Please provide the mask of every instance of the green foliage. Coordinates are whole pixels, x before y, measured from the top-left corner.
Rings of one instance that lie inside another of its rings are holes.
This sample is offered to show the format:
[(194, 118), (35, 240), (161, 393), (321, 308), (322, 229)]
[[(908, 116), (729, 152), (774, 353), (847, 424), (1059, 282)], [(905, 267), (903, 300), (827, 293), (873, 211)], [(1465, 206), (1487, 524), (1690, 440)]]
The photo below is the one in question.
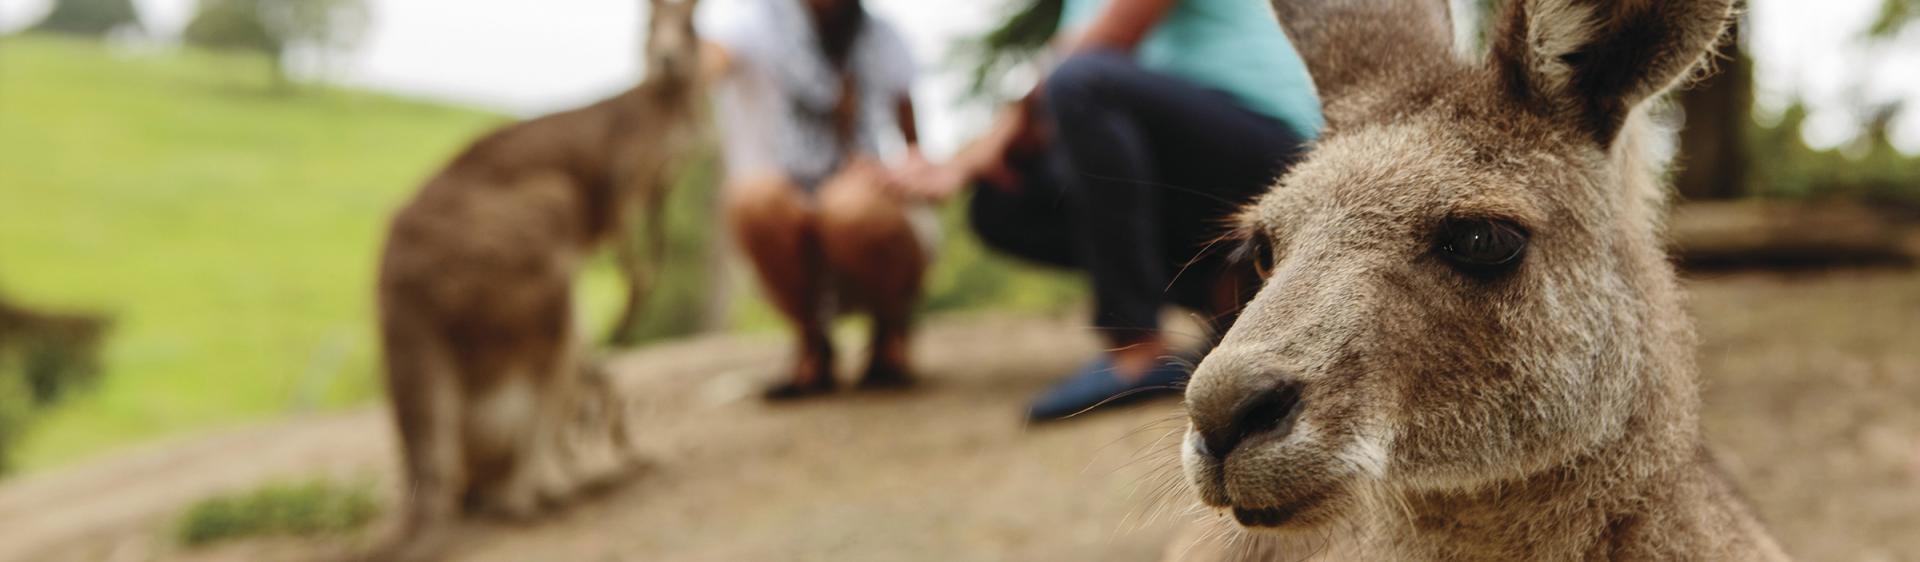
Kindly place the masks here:
[(1920, 205), (1920, 157), (1903, 154), (1889, 142), (1888, 129), (1895, 113), (1890, 109), (1879, 112), (1867, 121), (1865, 133), (1847, 145), (1827, 150), (1816, 150), (1806, 145), (1800, 133), (1809, 111), (1796, 102), (1786, 110), (1776, 124), (1755, 127), (1750, 141), (1754, 153), (1767, 156), (1754, 159), (1751, 176), (1755, 178), (1754, 194), (1775, 197), (1847, 197)]
[(47, 405), (93, 381), (98, 372), (98, 362), (90, 347), (79, 347), (45, 340), (32, 342), (23, 350), (19, 368), (36, 405)]
[(1464, 9), (1452, 15), (1456, 18), (1471, 18), (1472, 44), (1468, 45), (1476, 53), (1490, 48), (1492, 34), (1498, 23), (1499, 11), (1503, 9), (1505, 0), (1467, 0), (1466, 4), (1452, 4)]
[(202, 0), (199, 8), (182, 33), (182, 39), (188, 44), (206, 48), (251, 51), (278, 58), (282, 53), (286, 45), (277, 34), (268, 29), (261, 13), (262, 2), (255, 0)]
[(364, 0), (246, 0), (258, 3), (260, 7), (257, 11), (262, 18), (266, 28), (284, 43), (290, 45), (310, 45), (326, 47), (338, 47), (356, 43), (369, 22), (370, 15)]
[(0, 373), (0, 473), (4, 473), (13, 466), (13, 447), (23, 435), (28, 423), (36, 409), (31, 395), (31, 391), (23, 378)]
[(98, 37), (124, 27), (138, 28), (140, 24), (139, 16), (132, 0), (57, 0), (46, 17), (33, 27), (34, 31)]
[[(720, 281), (714, 278), (715, 269), (707, 262), (714, 257), (710, 246), (715, 242), (718, 186), (721, 167), (715, 147), (710, 146), (684, 167), (679, 177), (674, 180), (663, 217), (666, 222), (665, 255), (646, 301), (646, 307), (633, 328), (631, 341), (616, 341), (612, 344), (627, 346), (693, 334), (708, 324), (705, 317), (711, 289)], [(644, 226), (637, 220), (629, 236), (642, 237)]]
[(360, 404), (378, 395), (371, 289), (386, 217), (465, 142), (503, 121), (498, 116), (362, 93), (312, 88), (285, 97), (260, 94), (266, 82), (259, 59), (188, 50), (163, 56), (128, 56), (91, 42), (30, 34), (8, 39), (0, 57), (0, 238), (0, 282), (12, 297), (49, 309), (113, 310), (114, 330), (100, 353), (100, 375), (93, 391), (69, 395), (26, 427), (14, 459), (27, 471), (136, 439), (279, 414), (295, 409)]
[(96, 382), (100, 371), (99, 356), (105, 324), (103, 320), (87, 317), (71, 318), (68, 326), (57, 326), (47, 333), (22, 337), (18, 342), (6, 342), (13, 349), (0, 349), (0, 353), (12, 351), (17, 362), (10, 364), (0, 363), (0, 374), (10, 367), (17, 369), (21, 379), (25, 380), (35, 407), (51, 406), (63, 398)]
[(1065, 0), (1016, 0), (1022, 3), (1011, 5), (1007, 19), (962, 51), (969, 53), (975, 64), (970, 89), (976, 95), (987, 94), (995, 85), (993, 81), (1010, 69), (1031, 59), (1046, 48), (1057, 32), (1064, 9)]
[(11, 451), (33, 418), (66, 396), (93, 383), (99, 371), (98, 355), (107, 326), (106, 319), (87, 315), (55, 314), (26, 309), (0, 296), (0, 474), (12, 467)]
[(1911, 23), (1920, 19), (1920, 0), (1882, 0), (1881, 8), (1874, 21), (1866, 31), (1869, 38), (1889, 38), (1896, 35)]
[[(1758, 193), (1771, 196), (1802, 197), (1853, 197), (1920, 205), (1920, 158), (1901, 153), (1890, 142), (1889, 128), (1903, 107), (1897, 103), (1863, 111), (1862, 133), (1846, 145), (1831, 150), (1815, 150), (1805, 145), (1800, 132), (1809, 112), (1797, 101), (1784, 111), (1778, 122), (1768, 126), (1757, 126), (1752, 134), (1754, 153), (1768, 156), (1755, 159), (1753, 174), (1758, 180)], [(1920, 19), (1920, 0), (1881, 0), (1879, 12), (1864, 33), (1867, 40), (1891, 40)]]
[(288, 48), (295, 46), (335, 47), (352, 43), (367, 24), (367, 13), (363, 0), (202, 0), (196, 13), (183, 32), (182, 39), (189, 44), (209, 48), (253, 52), (269, 57), (277, 77), (280, 73), (280, 59)]
[(176, 538), (180, 543), (190, 546), (200, 546), (223, 540), (266, 535), (295, 535), (302, 536), (345, 533), (362, 528), (378, 514), (380, 504), (367, 484), (346, 486), (322, 480), (308, 482), (269, 484), (248, 492), (204, 499), (190, 507), (176, 526)]

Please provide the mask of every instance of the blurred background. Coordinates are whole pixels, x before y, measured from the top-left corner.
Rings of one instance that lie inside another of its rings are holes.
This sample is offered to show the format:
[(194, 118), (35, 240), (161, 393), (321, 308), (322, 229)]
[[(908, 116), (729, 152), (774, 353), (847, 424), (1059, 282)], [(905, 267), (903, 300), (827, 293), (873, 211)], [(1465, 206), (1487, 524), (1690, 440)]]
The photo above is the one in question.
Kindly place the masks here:
[[(323, 543), (362, 540), (393, 494), (370, 298), (378, 247), (388, 214), (472, 137), (507, 122), (594, 101), (637, 80), (644, 1), (618, 0), (0, 0), (0, 559), (282, 558)], [(842, 559), (947, 551), (952, 559), (1089, 559), (1088, 551), (1147, 558), (1170, 534), (1165, 433), (1179, 426), (1171, 403), (1034, 433), (1017, 424), (1021, 400), (1096, 343), (1078, 321), (1085, 306), (1079, 280), (990, 256), (972, 239), (953, 204), (923, 313), (931, 319), (917, 359), (937, 383), (930, 396), (772, 410), (737, 399), (781, 357), (775, 317), (712, 228), (716, 172), (712, 151), (679, 181), (669, 204), (670, 264), (644, 318), (619, 342), (634, 385), (650, 392), (651, 448), (672, 459), (660, 480), (488, 551), (494, 557), (556, 551), (621, 559), (742, 559), (838, 553)], [(1920, 0), (1751, 0), (1736, 41), (1723, 47), (1716, 74), (1673, 100), (1664, 116), (1684, 125), (1675, 145), (1679, 199), (1671, 228), (1704, 334), (1710, 434), (1791, 550), (1809, 560), (1920, 560), (1920, 303), (1920, 107)], [(867, 8), (902, 28), (925, 72), (916, 92), (927, 151), (944, 155), (982, 129), (994, 106), (1034, 80), (1031, 58), (1057, 16), (1059, 0), (867, 0)], [(584, 334), (609, 334), (623, 294), (615, 266), (603, 257), (581, 283)], [(1462, 48), (1477, 46), (1491, 0), (1455, 1)], [(727, 485), (673, 472), (702, 458), (735, 471)], [(610, 539), (592, 532), (596, 515), (646, 530)], [(871, 451), (877, 458), (843, 460), (846, 450)], [(718, 411), (732, 422), (691, 424)]]

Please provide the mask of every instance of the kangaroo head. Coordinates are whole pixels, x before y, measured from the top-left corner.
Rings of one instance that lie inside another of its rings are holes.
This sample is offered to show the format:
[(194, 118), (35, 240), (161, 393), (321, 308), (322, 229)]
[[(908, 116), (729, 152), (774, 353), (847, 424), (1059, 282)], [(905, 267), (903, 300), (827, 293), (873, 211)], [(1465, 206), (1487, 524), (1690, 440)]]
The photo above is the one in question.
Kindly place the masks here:
[(1328, 101), (1331, 125), (1310, 155), (1239, 216), (1242, 229), (1268, 263), (1266, 283), (1194, 375), (1185, 400), (1191, 421), (1181, 457), (1203, 503), (1232, 510), (1242, 526), (1297, 529), (1323, 525), (1357, 509), (1368, 486), (1440, 491), (1472, 490), (1561, 466), (1639, 431), (1693, 431), (1691, 371), (1675, 368), (1690, 340), (1657, 233), (1659, 194), (1653, 160), (1644, 156), (1643, 105), (1690, 73), (1722, 31), (1731, 11), (1729, 0), (1511, 0), (1486, 59), (1468, 62), (1443, 51), (1400, 53)]
[(649, 24), (644, 53), (650, 80), (669, 80), (677, 82), (690, 83), (696, 78), (699, 67), (700, 43), (693, 24), (695, 9), (700, 0), (649, 0), (650, 6)]

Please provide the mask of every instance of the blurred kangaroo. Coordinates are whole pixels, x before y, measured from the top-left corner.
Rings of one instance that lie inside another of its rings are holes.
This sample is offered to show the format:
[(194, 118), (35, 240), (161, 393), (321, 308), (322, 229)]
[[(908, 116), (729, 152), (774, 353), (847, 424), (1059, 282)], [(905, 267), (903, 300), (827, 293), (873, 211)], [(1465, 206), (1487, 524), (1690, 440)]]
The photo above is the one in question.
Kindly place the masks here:
[(1786, 557), (1712, 459), (1700, 433), (1694, 334), (1660, 237), (1664, 196), (1659, 134), (1646, 114), (1651, 101), (1695, 72), (1732, 17), (1732, 0), (1513, 0), (1506, 2), (1485, 59), (1471, 61), (1454, 53), (1444, 3), (1404, 0), (1274, 0), (1276, 14), (1300, 47), (1324, 96), (1329, 126), (1311, 154), (1239, 217), (1255, 255), (1268, 262), (1268, 279), (1214, 351), (1197, 367), (1185, 399), (1190, 423), (1180, 456), (1199, 499), (1222, 515), (1209, 538), (1170, 547), (1169, 558), (1280, 560), (1776, 560)]
[[(378, 284), (388, 389), (404, 452), (406, 496), (399, 545), (379, 558), (434, 557), (444, 525), (464, 514), (481, 511), (522, 518), (566, 501), (582, 488), (617, 476), (629, 467), (621, 410), (583, 400), (610, 400), (610, 380), (581, 373), (574, 351), (571, 287), (579, 267), (600, 244), (619, 233), (635, 205), (659, 203), (668, 176), (696, 138), (696, 111), (702, 100), (698, 83), (698, 43), (691, 21), (696, 0), (652, 0), (646, 47), (647, 76), (637, 87), (593, 105), (507, 126), (476, 141), (433, 178), (393, 219)], [(623, 466), (590, 468), (568, 443), (572, 428), (583, 430), (577, 442), (615, 448)], [(609, 418), (578, 428), (580, 418), (598, 413)]]

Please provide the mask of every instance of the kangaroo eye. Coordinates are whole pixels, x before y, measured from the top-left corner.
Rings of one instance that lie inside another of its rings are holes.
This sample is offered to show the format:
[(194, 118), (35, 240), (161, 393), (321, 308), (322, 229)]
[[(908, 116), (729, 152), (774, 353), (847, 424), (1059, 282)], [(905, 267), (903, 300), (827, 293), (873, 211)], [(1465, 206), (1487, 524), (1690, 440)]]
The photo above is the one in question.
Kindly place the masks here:
[(1458, 265), (1480, 270), (1495, 268), (1508, 268), (1518, 263), (1524, 255), (1528, 242), (1528, 235), (1517, 226), (1507, 222), (1487, 219), (1462, 219), (1449, 221), (1442, 226), (1439, 238), (1439, 252), (1447, 259)]
[(1229, 255), (1229, 260), (1238, 263), (1249, 263), (1253, 266), (1258, 277), (1262, 279), (1268, 278), (1272, 270), (1275, 259), (1274, 250), (1267, 236), (1257, 230), (1250, 230), (1241, 234), (1241, 239)]

